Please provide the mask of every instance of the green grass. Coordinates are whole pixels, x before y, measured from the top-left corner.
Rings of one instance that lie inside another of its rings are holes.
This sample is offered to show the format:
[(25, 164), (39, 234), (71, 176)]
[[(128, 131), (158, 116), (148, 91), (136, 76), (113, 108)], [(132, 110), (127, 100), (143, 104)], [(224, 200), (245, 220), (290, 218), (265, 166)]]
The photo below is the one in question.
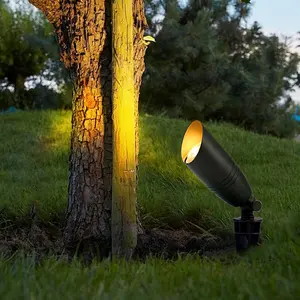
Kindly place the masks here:
[[(234, 254), (228, 254), (218, 258), (204, 259), (194, 256), (171, 262), (158, 259), (149, 259), (145, 264), (136, 262), (128, 263), (94, 262), (90, 268), (84, 268), (77, 261), (70, 265), (62, 260), (45, 259), (37, 268), (32, 258), (16, 257), (8, 260), (0, 259), (0, 299), (261, 299), (296, 299), (300, 294), (300, 229), (300, 144), (290, 140), (280, 140), (276, 138), (247, 132), (227, 124), (206, 124), (207, 128), (236, 161), (246, 175), (253, 188), (256, 197), (264, 202), (260, 216), (264, 219), (263, 224), (264, 244), (260, 247), (250, 250), (244, 257), (238, 257)], [(50, 221), (62, 212), (66, 207), (70, 124), (70, 112), (50, 112), (23, 112), (0, 117), (0, 204), (11, 216), (20, 217), (27, 213), (32, 203), (36, 204), (39, 216), (46, 221)], [(239, 215), (239, 210), (231, 207), (221, 201), (203, 186), (181, 161), (180, 154), (180, 143), (189, 122), (145, 115), (140, 118), (140, 158), (138, 198), (142, 208), (143, 219), (146, 225), (167, 224), (177, 228), (186, 220), (191, 219), (205, 229), (215, 233), (232, 230), (232, 218)]]

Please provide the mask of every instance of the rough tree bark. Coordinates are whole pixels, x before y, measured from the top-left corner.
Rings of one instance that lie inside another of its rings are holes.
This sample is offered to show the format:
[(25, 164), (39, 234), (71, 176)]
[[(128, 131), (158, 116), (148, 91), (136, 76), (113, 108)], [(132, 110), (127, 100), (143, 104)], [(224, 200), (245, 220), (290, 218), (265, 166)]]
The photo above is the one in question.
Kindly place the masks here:
[[(61, 58), (65, 65), (70, 71), (73, 81), (71, 150), (69, 165), (69, 186), (67, 216), (64, 237), (66, 247), (73, 247), (82, 242), (92, 240), (97, 242), (100, 249), (107, 255), (111, 248), (111, 218), (112, 184), (112, 108), (111, 93), (112, 89), (111, 74), (111, 60), (112, 56), (111, 41), (111, 0), (28, 0), (43, 12), (54, 27), (60, 48)], [(138, 112), (138, 101), (139, 89), (144, 68), (144, 62), (145, 46), (141, 43), (146, 25), (146, 20), (144, 14), (143, 0), (133, 0), (134, 28), (135, 112), (137, 120)], [(138, 124), (136, 119), (136, 162), (138, 150)]]
[[(144, 0), (133, 0), (133, 10), (134, 32), (134, 69), (135, 91), (135, 118), (136, 126), (135, 124), (136, 132), (136, 136), (135, 140), (136, 146), (136, 165), (137, 171), (136, 184), (138, 187), (138, 170), (139, 160), (138, 162), (139, 148), (139, 105), (138, 107), (139, 101), (140, 89), (142, 81), (142, 77), (145, 69), (144, 57), (146, 52), (146, 46), (141, 42), (144, 36), (144, 31), (147, 27), (147, 23), (144, 10)], [(137, 204), (137, 228), (138, 234), (142, 234), (143, 232), (142, 224), (141, 224), (139, 216), (138, 201)]]

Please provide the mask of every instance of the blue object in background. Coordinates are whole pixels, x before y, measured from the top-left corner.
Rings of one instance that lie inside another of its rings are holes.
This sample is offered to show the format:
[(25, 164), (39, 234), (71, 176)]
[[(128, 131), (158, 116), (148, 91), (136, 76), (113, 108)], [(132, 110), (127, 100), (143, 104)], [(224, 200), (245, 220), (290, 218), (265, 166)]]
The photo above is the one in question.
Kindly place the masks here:
[(17, 110), (14, 106), (10, 106), (6, 111), (8, 113), (16, 112)]
[(21, 110), (14, 107), (15, 106), (10, 106), (7, 110), (3, 111), (0, 111), (0, 114), (3, 114), (14, 113), (18, 111), (22, 111)]
[(292, 116), (292, 117), (295, 121), (300, 122), (299, 107), (300, 106), (297, 106), (295, 112)]

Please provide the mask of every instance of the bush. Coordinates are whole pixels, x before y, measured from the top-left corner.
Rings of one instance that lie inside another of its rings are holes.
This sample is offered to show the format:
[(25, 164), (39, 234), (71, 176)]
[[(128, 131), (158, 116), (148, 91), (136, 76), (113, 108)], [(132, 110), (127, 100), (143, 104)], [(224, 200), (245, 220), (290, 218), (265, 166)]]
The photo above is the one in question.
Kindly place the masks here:
[(20, 94), (16, 98), (14, 93), (8, 90), (4, 90), (0, 91), (0, 110), (6, 110), (9, 106), (14, 106), (21, 109), (71, 109), (72, 105), (72, 91), (71, 87), (67, 87), (60, 93), (57, 92), (51, 89), (46, 86), (41, 85), (37, 85), (34, 89), (25, 90)]
[(5, 110), (9, 107), (14, 105), (14, 100), (13, 93), (11, 91), (7, 90), (4, 90), (0, 91), (0, 110)]

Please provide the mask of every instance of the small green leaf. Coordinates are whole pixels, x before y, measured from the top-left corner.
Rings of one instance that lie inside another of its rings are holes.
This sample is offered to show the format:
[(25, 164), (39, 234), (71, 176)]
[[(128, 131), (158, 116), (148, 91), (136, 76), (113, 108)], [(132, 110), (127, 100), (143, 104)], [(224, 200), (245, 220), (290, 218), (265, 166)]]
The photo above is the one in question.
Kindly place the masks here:
[(154, 37), (150, 36), (146, 36), (142, 39), (144, 39), (144, 41), (152, 42), (156, 42)]

